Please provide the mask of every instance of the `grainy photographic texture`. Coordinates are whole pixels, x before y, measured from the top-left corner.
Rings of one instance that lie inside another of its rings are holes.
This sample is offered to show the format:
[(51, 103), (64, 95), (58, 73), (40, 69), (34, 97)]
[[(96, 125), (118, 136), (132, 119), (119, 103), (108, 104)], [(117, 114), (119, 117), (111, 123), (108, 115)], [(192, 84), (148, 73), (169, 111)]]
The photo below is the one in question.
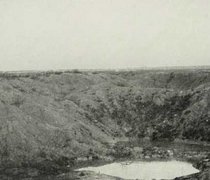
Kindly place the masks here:
[(210, 28), (210, 1), (206, 0), (0, 0), (0, 180), (108, 180), (139, 179), (210, 180), (210, 175)]

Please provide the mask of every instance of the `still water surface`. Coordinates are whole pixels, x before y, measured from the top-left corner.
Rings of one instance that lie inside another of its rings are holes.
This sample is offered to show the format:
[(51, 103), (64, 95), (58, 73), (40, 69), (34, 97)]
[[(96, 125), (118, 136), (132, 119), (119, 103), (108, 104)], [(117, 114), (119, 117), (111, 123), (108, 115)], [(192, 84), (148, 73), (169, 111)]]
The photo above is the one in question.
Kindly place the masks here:
[(98, 173), (119, 177), (127, 179), (143, 179), (147, 180), (158, 179), (173, 179), (173, 178), (191, 174), (199, 172), (199, 171), (192, 166), (192, 164), (185, 162), (173, 160), (174, 161), (149, 161), (151, 162), (145, 161), (126, 162), (114, 163), (105, 165), (97, 167), (88, 167), (79, 169), (79, 171), (92, 171)]

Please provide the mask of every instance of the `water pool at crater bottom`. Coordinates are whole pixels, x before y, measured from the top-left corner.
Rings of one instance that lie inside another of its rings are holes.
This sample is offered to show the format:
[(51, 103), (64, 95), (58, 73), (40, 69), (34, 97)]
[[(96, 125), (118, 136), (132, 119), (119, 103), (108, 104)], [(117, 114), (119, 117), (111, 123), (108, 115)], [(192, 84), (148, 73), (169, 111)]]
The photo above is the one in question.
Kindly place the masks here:
[(196, 169), (190, 164), (191, 163), (173, 160), (171, 161), (137, 161), (129, 162), (131, 161), (122, 162), (118, 162), (105, 165), (96, 167), (87, 167), (79, 169), (77, 170), (80, 171), (92, 171), (96, 173), (104, 174), (117, 177), (128, 179), (142, 179), (146, 180), (159, 179), (172, 179), (178, 177), (196, 173), (200, 171)]

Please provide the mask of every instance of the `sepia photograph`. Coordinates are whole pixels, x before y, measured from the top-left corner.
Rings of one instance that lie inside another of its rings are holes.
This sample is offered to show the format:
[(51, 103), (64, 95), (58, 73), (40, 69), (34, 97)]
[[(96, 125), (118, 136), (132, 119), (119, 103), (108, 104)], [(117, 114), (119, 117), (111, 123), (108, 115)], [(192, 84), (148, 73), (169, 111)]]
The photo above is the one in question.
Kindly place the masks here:
[(210, 0), (205, 0), (0, 0), (0, 180), (210, 180)]

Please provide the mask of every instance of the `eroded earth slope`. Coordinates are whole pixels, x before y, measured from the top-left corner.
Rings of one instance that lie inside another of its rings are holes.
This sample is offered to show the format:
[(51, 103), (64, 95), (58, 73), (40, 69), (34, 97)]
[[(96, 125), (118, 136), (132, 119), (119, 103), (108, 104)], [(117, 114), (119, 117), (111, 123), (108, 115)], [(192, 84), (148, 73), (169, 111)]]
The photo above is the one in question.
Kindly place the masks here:
[(107, 148), (107, 144), (115, 143), (119, 138), (133, 137), (138, 138), (147, 138), (151, 140), (156, 140), (167, 139), (171, 141), (175, 139), (184, 139), (196, 141), (210, 141), (210, 71), (206, 70), (151, 70), (112, 72), (110, 71), (105, 72), (101, 71), (95, 72), (82, 72), (77, 71), (51, 72), (29, 73), (0, 73), (0, 162), (2, 167), (9, 166), (33, 166), (41, 168), (44, 163), (54, 162), (59, 165), (63, 165), (68, 164), (76, 158), (80, 157), (84, 157), (93, 152), (96, 154), (106, 154)]

